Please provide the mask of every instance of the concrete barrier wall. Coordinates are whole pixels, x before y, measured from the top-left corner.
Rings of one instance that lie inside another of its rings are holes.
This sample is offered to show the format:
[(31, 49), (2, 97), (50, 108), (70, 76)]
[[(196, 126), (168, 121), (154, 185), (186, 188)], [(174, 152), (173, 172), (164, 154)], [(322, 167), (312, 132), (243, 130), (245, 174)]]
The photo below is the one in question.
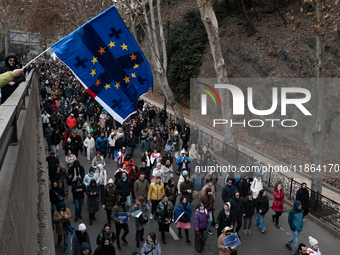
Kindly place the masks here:
[(0, 254), (4, 255), (21, 254), (55, 254), (51, 221), (48, 191), (47, 173), (42, 170), (46, 169), (44, 150), (44, 142), (42, 134), (42, 127), (40, 113), (39, 90), (39, 72), (36, 70), (27, 77), (27, 82), (32, 83), (25, 99), (25, 109), (21, 110), (19, 115), (17, 124), (18, 136), (18, 141), (17, 145), (9, 146), (7, 151), (5, 160), (0, 172)]

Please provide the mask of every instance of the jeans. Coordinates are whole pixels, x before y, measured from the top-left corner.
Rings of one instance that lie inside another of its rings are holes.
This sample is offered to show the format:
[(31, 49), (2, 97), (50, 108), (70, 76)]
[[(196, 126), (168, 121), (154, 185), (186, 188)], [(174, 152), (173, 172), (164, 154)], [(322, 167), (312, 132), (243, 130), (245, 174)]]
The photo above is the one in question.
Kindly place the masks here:
[[(244, 230), (248, 229), (249, 231), (251, 229), (252, 223), (252, 219), (253, 217), (248, 218), (246, 217), (242, 218), (244, 219)], [(247, 225), (248, 221), (249, 219), (249, 225), (248, 223)], [(248, 227), (246, 226), (248, 225)]]
[(293, 243), (293, 253), (294, 255), (297, 249), (298, 243), (298, 238), (300, 231), (299, 233), (296, 229), (295, 231), (292, 231), (292, 236), (290, 240), (285, 243), (289, 245), (292, 243)]
[(56, 156), (60, 155), (59, 154), (59, 144), (57, 145), (52, 145), (52, 149), (55, 153)]
[(264, 222), (264, 218), (265, 214), (263, 215), (261, 215), (258, 211), (257, 215), (258, 213), (258, 218), (256, 222), (256, 225), (259, 226), (260, 226), (261, 230), (261, 231), (266, 230), (266, 228)]
[(51, 151), (51, 144), (50, 137), (46, 137), (46, 139), (48, 146), (48, 151)]
[(80, 199), (74, 199), (75, 209), (75, 217), (78, 218), (79, 218), (79, 217), (81, 214), (82, 206), (84, 202), (84, 198)]
[(87, 148), (86, 151), (87, 156), (87, 160), (90, 161), (91, 159), (92, 154), (93, 156), (93, 149), (91, 149)]
[(208, 223), (207, 226), (207, 230), (210, 230), (210, 228), (212, 224), (213, 220), (212, 211), (207, 212), (209, 213)]
[(62, 240), (62, 237), (64, 236), (64, 250), (65, 252), (68, 251), (68, 233), (64, 235), (63, 235), (58, 235), (58, 245), (61, 244)]

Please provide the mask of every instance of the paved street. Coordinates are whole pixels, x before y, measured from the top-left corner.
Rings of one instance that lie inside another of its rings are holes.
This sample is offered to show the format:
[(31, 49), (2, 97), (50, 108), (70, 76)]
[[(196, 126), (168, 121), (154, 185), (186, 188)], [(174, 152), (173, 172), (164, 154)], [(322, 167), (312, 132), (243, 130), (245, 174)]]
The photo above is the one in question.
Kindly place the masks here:
[[(265, 218), (265, 222), (267, 230), (265, 234), (262, 234), (259, 229), (254, 224), (258, 216), (253, 216), (252, 236), (245, 236), (240, 230), (241, 244), (238, 248), (238, 254), (252, 254), (257, 255), (268, 254), (291, 254), (285, 246), (285, 241), (291, 237), (291, 234), (288, 223), (288, 211), (292, 208), (284, 207), (285, 211), (280, 219), (280, 225), (281, 229), (277, 229), (271, 219), (272, 209), (268, 212)], [(307, 221), (304, 225), (304, 229), (299, 238), (299, 242), (302, 242), (308, 245), (308, 236), (311, 235), (319, 241), (319, 246), (323, 254), (335, 254), (340, 246), (340, 240), (334, 237), (311, 221)], [(192, 228), (189, 231), (189, 236), (192, 242), (186, 245), (184, 232), (183, 234), (184, 238), (180, 239), (177, 236), (177, 228), (172, 224), (170, 233), (166, 233), (166, 246), (161, 243), (162, 253), (167, 255), (179, 253), (196, 254), (194, 247), (194, 240), (193, 217), (191, 223)], [(81, 223), (85, 223), (90, 236), (93, 253), (96, 248), (96, 239), (99, 232), (106, 222), (106, 212), (100, 206), (100, 211), (96, 213), (96, 219), (91, 227), (89, 224), (89, 217), (86, 208), (86, 197), (82, 213), (83, 219), (74, 224), (74, 216), (71, 220), (72, 226), (76, 227)], [(135, 251), (141, 251), (136, 246), (134, 224), (134, 218), (131, 218), (129, 225), (130, 232), (127, 238), (128, 246), (122, 245), (122, 251), (116, 250), (116, 254), (131, 254)], [(212, 228), (213, 234), (208, 236), (205, 249), (203, 254), (218, 254), (217, 243), (217, 231)], [(221, 198), (221, 194), (223, 179), (220, 179), (216, 196), (215, 209), (215, 218), (222, 208), (223, 203)], [(116, 170), (116, 162), (106, 157), (107, 164), (105, 168), (108, 172), (108, 178), (113, 178), (113, 175)], [(148, 232), (156, 232), (157, 238), (161, 238), (158, 226), (155, 229), (155, 220), (151, 220), (145, 230), (145, 238)], [(83, 165), (87, 174), (90, 166), (87, 162), (85, 155), (79, 153), (79, 158), (81, 165)], [(66, 206), (74, 213), (74, 205), (72, 202), (72, 194), (71, 194), (66, 202)], [(140, 152), (139, 148), (135, 150), (134, 159), (137, 166), (140, 164)], [(62, 163), (66, 165), (64, 152), (61, 150), (59, 158)], [(63, 247), (56, 247), (56, 255), (64, 254)], [(192, 205), (193, 213), (196, 208), (197, 200), (195, 200)], [(270, 207), (272, 203), (272, 197), (270, 194)], [(69, 237), (69, 246), (71, 246), (71, 237)], [(54, 230), (55, 241), (56, 243), (57, 237)], [(115, 230), (113, 220), (112, 222), (114, 232)], [(174, 174), (177, 183), (177, 175)], [(174, 169), (178, 168), (174, 164)]]

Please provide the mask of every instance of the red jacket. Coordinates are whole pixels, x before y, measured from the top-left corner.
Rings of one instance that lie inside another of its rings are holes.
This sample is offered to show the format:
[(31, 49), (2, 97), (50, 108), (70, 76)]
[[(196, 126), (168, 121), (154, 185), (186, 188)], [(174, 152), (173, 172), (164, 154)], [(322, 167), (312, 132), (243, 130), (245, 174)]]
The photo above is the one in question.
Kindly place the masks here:
[(282, 189), (281, 188), (280, 192), (275, 189), (274, 188), (273, 196), (274, 194), (274, 199), (272, 207), (272, 210), (280, 212), (284, 211), (283, 210), (284, 197), (284, 193)]
[(73, 118), (70, 117), (72, 116), (68, 117), (66, 122), (67, 122), (68, 127), (72, 129), (75, 128), (76, 124), (76, 118), (73, 117)]
[(136, 165), (135, 164), (136, 168), (136, 172), (135, 172), (131, 169), (129, 172), (128, 177), (132, 182), (133, 186), (132, 189), (132, 193), (134, 190), (134, 185), (136, 180), (139, 179), (140, 173), (141, 173), (139, 169), (138, 169)]

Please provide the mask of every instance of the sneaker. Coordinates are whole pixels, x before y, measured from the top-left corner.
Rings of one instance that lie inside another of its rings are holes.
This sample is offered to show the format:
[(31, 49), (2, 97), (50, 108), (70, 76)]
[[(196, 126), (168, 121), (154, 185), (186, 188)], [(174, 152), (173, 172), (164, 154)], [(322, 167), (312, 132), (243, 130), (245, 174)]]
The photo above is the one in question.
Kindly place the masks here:
[(264, 234), (266, 230), (265, 230), (260, 231)]
[(248, 233), (246, 229), (244, 229), (243, 232), (246, 236)]
[(286, 242), (286, 246), (291, 252), (292, 250), (291, 244), (287, 244)]
[(153, 219), (153, 215), (151, 213), (150, 218), (151, 219)]
[(207, 233), (211, 235), (212, 235), (212, 232), (209, 230), (207, 230)]
[(252, 233), (251, 230), (246, 230), (248, 231), (248, 235), (250, 235), (251, 237)]

